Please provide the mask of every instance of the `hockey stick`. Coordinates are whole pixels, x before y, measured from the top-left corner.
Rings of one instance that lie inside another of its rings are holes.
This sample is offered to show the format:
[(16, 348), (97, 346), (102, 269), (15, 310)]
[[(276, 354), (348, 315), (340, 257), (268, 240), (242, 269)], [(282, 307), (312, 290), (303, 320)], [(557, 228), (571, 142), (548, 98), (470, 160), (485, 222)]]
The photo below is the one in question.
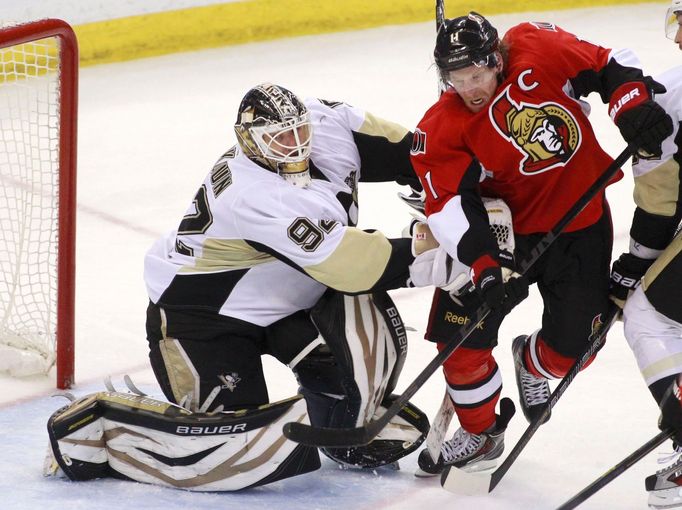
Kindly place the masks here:
[(569, 510), (575, 508), (623, 473), (633, 465), (652, 451), (670, 437), (672, 436), (673, 430), (661, 432), (652, 438), (620, 462), (611, 468), (603, 475), (597, 479), (559, 507), (556, 510)]
[[(314, 427), (306, 424), (290, 422), (284, 425), (283, 432), (286, 437), (302, 444), (321, 447), (343, 447), (369, 444), (409, 400), (438, 368), (468, 337), (491, 312), (490, 307), (484, 302), (473, 315), (470, 322), (464, 325), (453, 339), (446, 343), (444, 347), (391, 405), (382, 416), (362, 427), (344, 428)], [(548, 248), (565, 228), (607, 184), (632, 154), (633, 149), (628, 147), (614, 160), (604, 172), (584, 193), (558, 222), (553, 229), (544, 235), (525, 260), (520, 263), (519, 270), (520, 275), (525, 274), (528, 270)]]
[[(444, 0), (436, 0), (436, 9), (435, 7), (436, 15), (436, 28), (437, 34), (440, 28), (444, 23), (445, 18), (444, 9)], [(446, 87), (440, 72), (438, 72), (438, 95), (440, 96), (446, 89)]]
[(444, 0), (436, 0), (436, 27), (437, 31), (438, 31), (440, 27), (444, 22), (445, 17), (444, 14)]
[(476, 495), (489, 493), (496, 487), (518, 457), (540, 426), (548, 419), (552, 409), (576, 376), (590, 359), (602, 346), (609, 329), (616, 321), (620, 312), (620, 308), (612, 303), (606, 315), (604, 323), (598, 331), (591, 334), (586, 347), (568, 372), (562, 379), (543, 407), (542, 412), (532, 420), (509, 454), (496, 470), (491, 473), (485, 474), (469, 472), (450, 466), (446, 466), (441, 475), (441, 485), (448, 491), (459, 494)]

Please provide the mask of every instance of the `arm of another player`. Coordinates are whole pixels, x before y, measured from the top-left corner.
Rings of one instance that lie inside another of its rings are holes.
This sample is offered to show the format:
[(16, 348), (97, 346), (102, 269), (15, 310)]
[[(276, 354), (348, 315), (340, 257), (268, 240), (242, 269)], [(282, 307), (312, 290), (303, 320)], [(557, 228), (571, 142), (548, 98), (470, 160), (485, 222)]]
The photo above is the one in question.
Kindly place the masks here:
[(678, 162), (682, 152), (676, 142), (680, 128), (682, 113), (682, 66), (666, 72), (657, 79), (669, 90), (666, 94), (657, 97), (656, 102), (669, 113), (673, 121), (673, 133), (662, 142), (662, 153), (660, 158), (650, 159), (635, 157), (632, 165), (635, 185), (634, 198), (637, 207), (634, 214), (630, 234), (629, 252), (622, 254), (614, 264), (611, 276), (611, 295), (613, 300), (621, 306), (628, 296), (654, 261), (670, 243), (682, 217), (682, 205), (680, 201), (680, 166)]

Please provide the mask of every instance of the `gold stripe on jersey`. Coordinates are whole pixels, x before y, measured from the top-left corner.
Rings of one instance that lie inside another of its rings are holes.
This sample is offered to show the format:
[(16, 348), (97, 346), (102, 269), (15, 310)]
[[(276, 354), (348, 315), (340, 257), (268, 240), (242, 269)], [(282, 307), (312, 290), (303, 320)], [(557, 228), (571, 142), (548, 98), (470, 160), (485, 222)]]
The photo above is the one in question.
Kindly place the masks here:
[(398, 143), (407, 135), (408, 131), (406, 128), (396, 123), (385, 120), (375, 116), (367, 112), (365, 114), (365, 119), (358, 131), (360, 133), (372, 136), (381, 136), (393, 143)]
[(672, 260), (682, 252), (682, 232), (677, 234), (677, 235), (669, 245), (652, 265), (642, 279), (642, 288), (646, 291), (649, 287)]
[(678, 164), (675, 160), (671, 158), (647, 173), (635, 178), (634, 202), (647, 213), (670, 217), (674, 216), (678, 200), (679, 186), (679, 173), (680, 169)]
[(392, 246), (386, 237), (380, 232), (369, 233), (356, 228), (347, 228), (342, 239), (335, 251), (320, 264), (304, 267), (305, 272), (319, 282), (327, 286), (343, 292), (360, 292), (371, 288), (380, 278), (386, 269), (392, 250)]
[(195, 266), (184, 266), (178, 273), (213, 272), (238, 269), (247, 269), (274, 260), (272, 256), (257, 250), (245, 241), (240, 239), (217, 239), (207, 238), (203, 244), (201, 256), (195, 257)]
[(642, 369), (641, 372), (646, 381), (652, 379), (657, 380), (668, 374), (673, 370), (677, 373), (679, 367), (682, 366), (682, 353), (676, 353), (659, 360), (652, 364)]

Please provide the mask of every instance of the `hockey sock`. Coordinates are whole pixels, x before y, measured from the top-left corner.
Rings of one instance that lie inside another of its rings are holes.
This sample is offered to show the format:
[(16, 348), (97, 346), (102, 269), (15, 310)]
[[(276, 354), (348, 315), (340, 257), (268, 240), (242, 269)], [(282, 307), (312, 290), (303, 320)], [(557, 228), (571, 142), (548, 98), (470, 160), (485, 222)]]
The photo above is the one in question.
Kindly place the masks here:
[[(537, 377), (549, 379), (556, 379), (564, 377), (568, 372), (575, 362), (575, 358), (569, 357), (556, 352), (540, 335), (538, 330), (529, 337), (524, 349), (524, 363), (528, 371)], [(584, 365), (583, 369), (590, 365), (594, 358), (593, 355)]]
[[(501, 392), (502, 380), (497, 364), (492, 356), (492, 349), (476, 349), (460, 348), (443, 364), (447, 387), (447, 391), (453, 401), (460, 424), (467, 431), (478, 435), (495, 424), (495, 408)], [(440, 350), (443, 344), (438, 344)]]

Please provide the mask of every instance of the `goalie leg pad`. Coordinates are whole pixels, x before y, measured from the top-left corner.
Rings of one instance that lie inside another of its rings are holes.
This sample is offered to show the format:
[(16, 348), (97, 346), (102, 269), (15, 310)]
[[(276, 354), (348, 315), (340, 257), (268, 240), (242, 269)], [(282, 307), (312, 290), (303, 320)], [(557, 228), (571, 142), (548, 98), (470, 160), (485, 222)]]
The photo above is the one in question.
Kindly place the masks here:
[[(322, 394), (320, 401), (330, 402), (328, 398), (344, 401), (345, 411), (329, 413), (327, 423), (315, 423), (316, 418), (312, 418), (314, 425), (341, 428), (362, 426), (373, 416), (384, 396), (389, 393), (395, 385), (407, 352), (407, 339), (404, 326), (396, 307), (386, 293), (376, 293), (369, 295), (347, 296), (329, 290), (311, 311), (311, 317), (325, 342), (330, 355), (325, 358), (322, 350), (316, 349), (315, 356), (308, 356), (298, 364), (295, 370), (310, 406), (316, 404), (310, 393)], [(316, 417), (319, 413), (310, 408), (311, 417)], [(335, 367), (334, 373), (329, 377), (331, 365)]]
[[(427, 416), (418, 408), (409, 402), (401, 410), (389, 423), (372, 442), (363, 446), (344, 448), (325, 448), (321, 450), (324, 455), (341, 464), (352, 467), (369, 468), (374, 468), (393, 463), (417, 450), (424, 440), (429, 431), (429, 422)], [(383, 413), (393, 402), (398, 396), (390, 395), (384, 399), (381, 405), (379, 415)]]
[(137, 395), (109, 392), (103, 392), (86, 397), (58, 411), (50, 419), (48, 430), (55, 458), (70, 480), (83, 480), (110, 476), (195, 491), (233, 491), (265, 484), (318, 469), (320, 465), (317, 450), (286, 440), (282, 433), (283, 424), (291, 421), (307, 423), (307, 417), (304, 400), (298, 397), (248, 410), (225, 413), (207, 414), (193, 413), (172, 404)]
[[(59, 409), (49, 418), (47, 426), (51, 452), (48, 452), (68, 478), (75, 481), (82, 481), (111, 476), (105, 445), (102, 415), (103, 409), (98, 400), (98, 394), (91, 394)], [(50, 473), (44, 474), (54, 474), (55, 469)]]

